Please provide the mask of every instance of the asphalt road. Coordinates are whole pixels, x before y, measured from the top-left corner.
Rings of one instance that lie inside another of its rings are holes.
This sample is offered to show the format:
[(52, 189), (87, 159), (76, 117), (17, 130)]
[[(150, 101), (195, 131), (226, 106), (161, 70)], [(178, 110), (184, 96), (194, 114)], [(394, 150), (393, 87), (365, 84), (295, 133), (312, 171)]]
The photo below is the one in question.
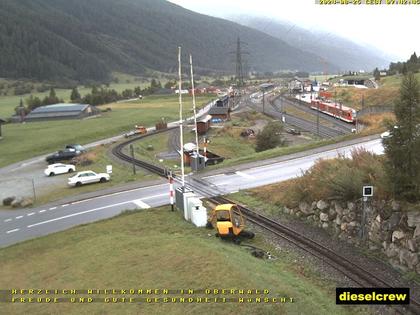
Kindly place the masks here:
[[(159, 184), (149, 187), (137, 188), (127, 191), (113, 193), (80, 201), (65, 203), (59, 203), (45, 207), (17, 210), (4, 211), (0, 212), (0, 248), (19, 242), (40, 236), (67, 229), (74, 226), (107, 218), (114, 216), (126, 210), (141, 209), (169, 204), (169, 184)], [(365, 142), (303, 156), (297, 158), (285, 159), (279, 162), (262, 166), (252, 167), (238, 171), (231, 167), (229, 172), (200, 178), (191, 176), (186, 177), (187, 184), (196, 188), (196, 192), (202, 196), (231, 193), (243, 189), (256, 187), (277, 182), (298, 176), (303, 171), (312, 166), (318, 158), (332, 158), (340, 154), (349, 155), (352, 149), (361, 147), (378, 154), (383, 154), (383, 149), (380, 138)]]

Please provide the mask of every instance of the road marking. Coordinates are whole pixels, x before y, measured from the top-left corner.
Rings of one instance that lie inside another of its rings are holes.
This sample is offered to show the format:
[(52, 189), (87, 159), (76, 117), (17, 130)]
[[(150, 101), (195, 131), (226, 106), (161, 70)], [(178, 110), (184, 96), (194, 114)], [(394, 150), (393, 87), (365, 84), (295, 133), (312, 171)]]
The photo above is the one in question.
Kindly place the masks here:
[(225, 174), (217, 174), (215, 175), (214, 175), (202, 177), (202, 179), (207, 179), (216, 177), (221, 176), (225, 176)]
[(30, 225), (27, 226), (27, 228), (30, 228), (35, 226), (42, 225), (48, 223), (57, 221), (76, 216), (101, 210), (108, 208), (125, 204), (131, 203), (133, 201), (128, 201), (120, 203), (119, 203), (101, 207), (88, 210), (60, 217), (52, 219), (45, 221), (40, 222)]
[(238, 171), (234, 174), (236, 174), (242, 177), (249, 179), (255, 179), (255, 176), (250, 175), (239, 171)]
[(141, 198), (141, 200), (144, 200), (153, 199), (157, 197), (168, 196), (170, 195), (167, 193), (163, 193), (165, 194), (160, 194), (152, 196)]
[(28, 213), (27, 216), (31, 216), (35, 214), (35, 212), (31, 212), (33, 213)]
[(54, 210), (58, 207), (52, 207), (50, 208), (48, 209), (50, 210)]
[(114, 193), (112, 193), (100, 196), (90, 198), (78, 201), (73, 202), (69, 203), (72, 205), (81, 203), (97, 199), (118, 195), (126, 193), (130, 193), (130, 192), (142, 190), (155, 188), (160, 187), (164, 187), (168, 185), (166, 184), (160, 184), (158, 185), (150, 186), (132, 189)]
[(17, 216), (16, 219), (20, 219), (24, 217), (22, 216)]
[(70, 204), (65, 204), (60, 207), (66, 207)]
[(10, 218), (5, 220), (3, 221), (5, 222), (9, 222), (13, 220)]
[[(101, 207), (96, 208), (76, 213), (71, 214), (64, 216), (48, 220), (32, 224), (33, 225), (28, 225), (27, 228), (29, 228), (40, 225), (61, 220), (72, 217), (80, 215), (97, 211), (113, 207), (130, 203), (132, 203), (138, 200), (129, 200), (131, 201), (127, 201), (119, 203)], [(155, 197), (167, 196), (168, 194), (164, 193), (166, 194), (162, 194), (146, 197), (141, 199), (143, 200), (157, 198)]]
[(140, 199), (137, 200), (133, 200), (134, 205), (135, 204), (142, 209), (147, 209), (151, 207)]
[(47, 212), (46, 211), (46, 210), (40, 210), (39, 213)]
[(21, 229), (18, 228), (16, 229), (10, 230), (6, 232), (8, 234), (19, 231)]

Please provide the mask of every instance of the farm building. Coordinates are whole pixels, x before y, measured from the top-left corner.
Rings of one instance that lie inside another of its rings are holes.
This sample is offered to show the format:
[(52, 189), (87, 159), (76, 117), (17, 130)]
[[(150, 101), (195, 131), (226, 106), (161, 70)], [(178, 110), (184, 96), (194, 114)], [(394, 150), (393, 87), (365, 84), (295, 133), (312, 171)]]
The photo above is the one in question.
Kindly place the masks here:
[(219, 118), (223, 120), (230, 120), (230, 108), (228, 107), (221, 107), (213, 106), (209, 111), (209, 116), (210, 114), (212, 118)]
[(208, 131), (210, 127), (212, 115), (208, 115), (199, 121), (197, 121), (197, 131), (200, 135), (204, 134)]
[(25, 117), (25, 121), (29, 122), (34, 121), (56, 120), (69, 119), (80, 119), (95, 115), (100, 111), (93, 106), (86, 104), (74, 104), (60, 103), (62, 104), (57, 104), (38, 107), (32, 111)]
[(2, 139), (2, 123), (3, 125), (6, 121), (0, 118), (0, 139)]

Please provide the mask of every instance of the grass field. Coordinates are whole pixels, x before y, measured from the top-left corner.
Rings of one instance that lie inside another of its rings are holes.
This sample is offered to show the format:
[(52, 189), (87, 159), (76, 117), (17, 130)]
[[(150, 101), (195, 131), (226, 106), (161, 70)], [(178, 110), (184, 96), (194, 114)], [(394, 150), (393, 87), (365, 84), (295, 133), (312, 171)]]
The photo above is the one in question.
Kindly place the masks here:
[[(81, 120), (66, 120), (28, 123), (22, 124), (7, 124), (2, 127), (3, 133), (3, 137), (0, 148), (0, 167), (19, 161), (43, 154), (58, 150), (68, 143), (77, 143), (84, 144), (125, 133), (133, 128), (136, 123), (147, 127), (153, 126), (164, 116), (168, 121), (177, 120), (179, 111), (178, 106), (178, 98), (174, 95), (167, 96), (151, 96), (142, 100), (126, 103), (116, 103), (103, 106), (110, 107), (113, 111), (102, 113), (101, 117)], [(184, 97), (184, 114), (190, 116), (191, 114), (191, 97)], [(201, 96), (197, 98), (197, 106), (202, 106), (212, 99), (212, 96)]]
[[(370, 309), (357, 307), (340, 307), (335, 304), (335, 284), (323, 280), (323, 276), (314, 271), (310, 265), (292, 253), (284, 251), (278, 252), (258, 235), (251, 243), (270, 251), (277, 259), (269, 261), (252, 257), (246, 248), (237, 246), (214, 237), (214, 231), (196, 228), (182, 219), (179, 212), (172, 212), (166, 207), (128, 213), (109, 220), (77, 227), (69, 230), (19, 244), (0, 250), (0, 285), (2, 289), (27, 289), (31, 288), (48, 289), (194, 289), (268, 289), (271, 296), (294, 298), (294, 302), (273, 304), (265, 303), (160, 303), (127, 304), (119, 303), (93, 303), (87, 304), (71, 303), (45, 304), (16, 304), (2, 303), (2, 314), (169, 314), (253, 314), (368, 314)], [(174, 293), (175, 297), (190, 297)], [(206, 295), (197, 293), (193, 298)], [(207, 297), (218, 297), (208, 293)], [(101, 295), (103, 299), (111, 295)]]

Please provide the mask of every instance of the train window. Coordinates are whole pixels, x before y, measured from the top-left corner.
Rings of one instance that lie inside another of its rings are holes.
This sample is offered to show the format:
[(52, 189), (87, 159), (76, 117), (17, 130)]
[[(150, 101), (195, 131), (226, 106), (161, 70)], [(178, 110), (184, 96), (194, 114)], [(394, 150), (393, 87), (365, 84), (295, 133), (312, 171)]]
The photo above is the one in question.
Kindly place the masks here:
[(230, 219), (229, 211), (227, 210), (223, 210), (221, 211), (217, 211), (216, 215), (217, 221), (229, 221)]

